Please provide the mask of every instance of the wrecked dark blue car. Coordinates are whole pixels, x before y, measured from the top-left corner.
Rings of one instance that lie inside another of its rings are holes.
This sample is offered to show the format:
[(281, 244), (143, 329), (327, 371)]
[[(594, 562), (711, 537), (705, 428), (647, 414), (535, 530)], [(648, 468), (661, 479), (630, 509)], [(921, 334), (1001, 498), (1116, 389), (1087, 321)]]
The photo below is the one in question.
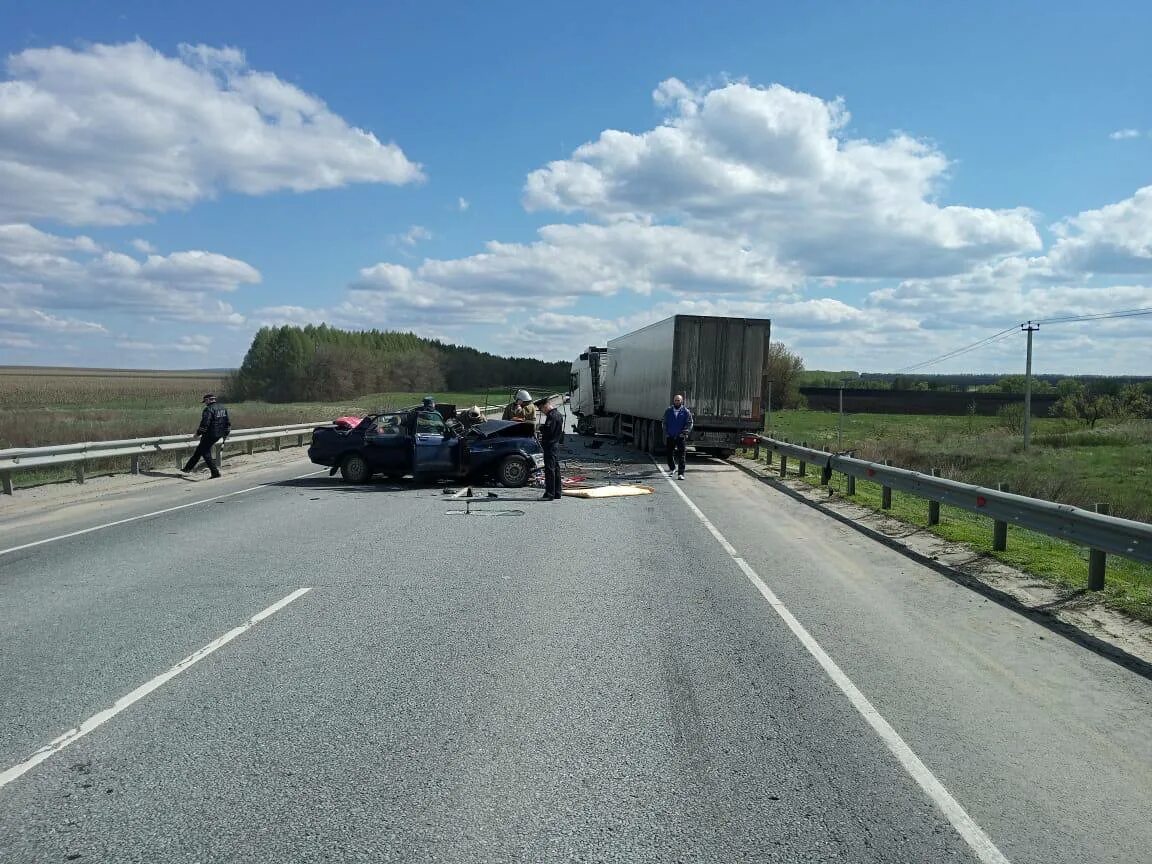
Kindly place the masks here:
[(419, 481), (446, 479), (475, 481), (494, 480), (507, 487), (522, 487), (543, 464), (543, 451), (536, 439), (533, 423), (489, 420), (467, 425), (457, 420), (453, 406), (440, 406), (436, 414), (416, 409), (370, 415), (353, 428), (318, 427), (314, 430), (308, 456), (313, 463), (330, 467), (330, 475), (338, 472), (349, 483), (365, 483), (378, 473), (395, 480), (410, 475)]

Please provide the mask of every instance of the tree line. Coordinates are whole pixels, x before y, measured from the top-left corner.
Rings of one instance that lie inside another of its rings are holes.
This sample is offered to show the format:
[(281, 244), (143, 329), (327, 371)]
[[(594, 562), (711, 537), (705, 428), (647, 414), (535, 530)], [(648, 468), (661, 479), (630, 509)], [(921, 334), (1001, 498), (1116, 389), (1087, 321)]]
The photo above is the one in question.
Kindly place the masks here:
[(403, 332), (374, 330), (348, 331), (324, 325), (262, 327), (255, 335), (240, 368), (230, 378), (227, 397), (232, 401), (257, 400), (272, 402), (316, 401), (352, 398), (379, 392), (469, 392), (504, 384), (533, 383), (563, 385), (568, 376), (569, 362), (547, 362), (529, 358), (501, 357), (466, 346), (457, 346)]

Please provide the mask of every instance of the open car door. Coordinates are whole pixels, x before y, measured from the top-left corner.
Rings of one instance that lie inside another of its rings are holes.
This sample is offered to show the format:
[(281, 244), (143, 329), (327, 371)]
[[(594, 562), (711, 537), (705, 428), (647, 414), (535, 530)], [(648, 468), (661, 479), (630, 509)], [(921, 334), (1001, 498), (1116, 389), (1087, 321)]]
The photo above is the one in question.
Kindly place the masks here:
[(438, 413), (428, 412), (416, 412), (413, 429), (412, 442), (412, 472), (415, 477), (455, 477), (459, 470), (459, 458), (461, 442), (447, 427), (444, 420)]
[(408, 431), (405, 427), (406, 417), (402, 414), (383, 414), (376, 417), (364, 432), (364, 453), (373, 471), (394, 476), (409, 473), (411, 455)]

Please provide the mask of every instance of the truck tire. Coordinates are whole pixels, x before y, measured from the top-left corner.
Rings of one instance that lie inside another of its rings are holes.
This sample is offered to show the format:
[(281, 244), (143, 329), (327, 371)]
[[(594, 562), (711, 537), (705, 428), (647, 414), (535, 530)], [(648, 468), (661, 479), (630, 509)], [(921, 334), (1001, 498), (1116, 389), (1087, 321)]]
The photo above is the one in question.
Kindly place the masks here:
[(359, 484), (368, 482), (372, 473), (367, 460), (360, 454), (354, 453), (345, 457), (341, 464), (340, 469), (342, 479), (346, 482)]
[(525, 486), (531, 474), (531, 469), (527, 461), (521, 456), (512, 455), (506, 458), (501, 462), (497, 470), (497, 476), (502, 485), (509, 488), (517, 488)]
[(731, 449), (720, 449), (722, 450), (715, 451), (715, 455), (722, 459), (728, 459), (733, 456), (735, 451)]

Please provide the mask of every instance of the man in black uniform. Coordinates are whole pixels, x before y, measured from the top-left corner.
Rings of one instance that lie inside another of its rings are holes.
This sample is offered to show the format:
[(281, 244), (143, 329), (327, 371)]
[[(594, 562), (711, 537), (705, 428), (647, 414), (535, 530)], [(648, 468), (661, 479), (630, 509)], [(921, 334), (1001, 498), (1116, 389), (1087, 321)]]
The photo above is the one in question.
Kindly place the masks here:
[(558, 450), (564, 439), (564, 422), (562, 413), (546, 399), (537, 403), (540, 413), (544, 414), (544, 420), (540, 430), (540, 441), (543, 449), (544, 459), (545, 491), (541, 500), (559, 500), (562, 496)]
[(212, 448), (219, 440), (228, 438), (231, 428), (230, 421), (227, 410), (223, 405), (218, 404), (214, 394), (205, 394), (202, 400), (205, 405), (196, 435), (200, 437), (200, 442), (195, 452), (183, 468), (184, 473), (191, 472), (199, 460), (203, 460), (210, 470), (212, 479), (222, 476), (212, 459)]

